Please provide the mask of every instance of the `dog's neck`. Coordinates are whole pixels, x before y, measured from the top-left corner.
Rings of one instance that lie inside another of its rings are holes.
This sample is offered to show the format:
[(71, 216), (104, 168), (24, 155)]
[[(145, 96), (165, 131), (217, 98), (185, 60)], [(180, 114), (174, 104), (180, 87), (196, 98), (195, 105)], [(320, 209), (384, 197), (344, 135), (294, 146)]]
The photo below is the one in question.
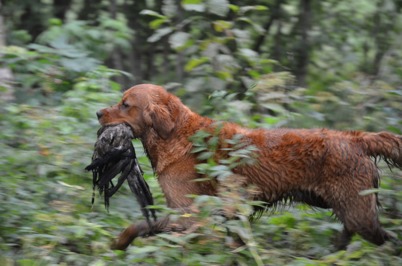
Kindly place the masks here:
[[(211, 118), (203, 117), (189, 110), (185, 114), (181, 116), (181, 120), (175, 122), (175, 127), (169, 137), (165, 139), (158, 135), (158, 134), (152, 127), (140, 137), (142, 143), (145, 151), (150, 161), (154, 171), (158, 175), (161, 173), (171, 164), (186, 156), (194, 156), (191, 152), (192, 148), (192, 142), (189, 140), (198, 130), (209, 127), (214, 122)], [(197, 130), (188, 131), (188, 127), (185, 125), (198, 123), (199, 125)]]

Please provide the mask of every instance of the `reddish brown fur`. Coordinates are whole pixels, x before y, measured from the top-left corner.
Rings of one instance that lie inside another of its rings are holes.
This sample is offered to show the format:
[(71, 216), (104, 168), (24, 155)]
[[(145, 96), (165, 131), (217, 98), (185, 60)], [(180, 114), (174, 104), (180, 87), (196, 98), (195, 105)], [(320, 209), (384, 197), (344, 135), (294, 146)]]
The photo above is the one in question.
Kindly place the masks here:
[[(373, 133), (353, 131), (344, 132), (325, 129), (248, 129), (232, 123), (224, 122), (219, 134), (221, 139), (230, 139), (236, 134), (243, 134), (243, 140), (258, 147), (256, 164), (235, 168), (235, 173), (247, 177), (247, 183), (256, 185), (261, 192), (257, 198), (270, 204), (287, 197), (297, 201), (324, 208), (332, 208), (335, 214), (345, 225), (341, 247), (345, 247), (351, 236), (355, 233), (376, 244), (381, 244), (390, 237), (380, 226), (378, 219), (376, 194), (360, 195), (361, 191), (378, 187), (379, 179), (378, 169), (371, 157), (384, 157), (390, 165), (402, 168), (402, 137), (387, 132)], [(189, 211), (193, 200), (185, 195), (194, 194), (217, 195), (216, 182), (190, 182), (201, 176), (195, 171), (196, 157), (192, 152), (192, 144), (188, 138), (201, 129), (211, 131), (215, 124), (213, 120), (198, 115), (182, 104), (180, 100), (161, 87), (149, 84), (143, 84), (132, 87), (125, 92), (121, 102), (116, 105), (97, 112), (101, 125), (126, 123), (131, 126), (135, 136), (141, 140), (157, 176), (169, 207)], [(193, 220), (184, 218), (174, 224), (166, 217), (153, 224), (152, 229), (144, 222), (128, 227), (119, 237), (114, 246), (118, 249), (125, 249), (135, 237), (165, 231), (181, 231), (190, 226)], [(222, 151), (218, 151), (219, 158), (226, 156)]]

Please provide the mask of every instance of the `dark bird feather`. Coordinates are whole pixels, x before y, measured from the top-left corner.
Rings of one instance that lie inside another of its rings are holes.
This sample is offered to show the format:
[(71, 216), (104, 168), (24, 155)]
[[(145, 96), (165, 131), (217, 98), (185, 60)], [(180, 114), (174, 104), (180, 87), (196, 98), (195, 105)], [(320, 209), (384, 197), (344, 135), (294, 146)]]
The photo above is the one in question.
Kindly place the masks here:
[[(97, 140), (94, 146), (94, 152), (92, 158), (92, 163), (84, 169), (93, 172), (93, 188), (94, 192), (92, 198), (92, 204), (94, 204), (95, 196), (95, 189), (98, 188), (101, 195), (104, 194), (104, 203), (107, 210), (109, 207), (109, 200), (119, 189), (126, 179), (130, 189), (135, 196), (138, 203), (140, 204), (142, 213), (149, 223), (151, 217), (156, 220), (155, 210), (146, 207), (154, 204), (152, 195), (148, 185), (143, 177), (143, 172), (138, 162), (132, 142), (133, 134), (130, 127), (125, 124), (117, 124), (119, 125), (105, 126), (99, 129), (97, 133)], [(112, 180), (119, 175), (116, 186), (113, 184)]]

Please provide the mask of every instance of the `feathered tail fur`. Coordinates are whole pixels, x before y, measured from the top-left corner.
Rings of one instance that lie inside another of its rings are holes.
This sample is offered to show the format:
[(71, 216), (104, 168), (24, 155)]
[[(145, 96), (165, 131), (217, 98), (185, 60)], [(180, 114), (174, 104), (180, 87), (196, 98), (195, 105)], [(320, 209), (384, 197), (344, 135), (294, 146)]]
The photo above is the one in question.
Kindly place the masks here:
[(402, 136), (386, 132), (380, 132), (378, 133), (366, 133), (363, 137), (363, 141), (362, 145), (367, 155), (377, 158), (383, 159), (389, 166), (396, 167), (402, 170)]

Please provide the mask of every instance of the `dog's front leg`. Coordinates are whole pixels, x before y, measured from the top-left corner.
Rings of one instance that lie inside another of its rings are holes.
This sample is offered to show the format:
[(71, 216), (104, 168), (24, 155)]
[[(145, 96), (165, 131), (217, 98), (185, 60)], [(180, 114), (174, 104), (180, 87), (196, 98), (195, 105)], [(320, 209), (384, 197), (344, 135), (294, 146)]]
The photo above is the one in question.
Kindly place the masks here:
[[(111, 247), (112, 249), (121, 250), (125, 250), (131, 243), (135, 238), (140, 237), (145, 237), (156, 234), (164, 232), (182, 232), (186, 230), (191, 227), (194, 222), (194, 218), (184, 215), (173, 221), (168, 215), (154, 222), (149, 225), (146, 221), (142, 221), (138, 223), (131, 225), (124, 230), (112, 244)], [(182, 214), (187, 212), (185, 210), (181, 210)]]

